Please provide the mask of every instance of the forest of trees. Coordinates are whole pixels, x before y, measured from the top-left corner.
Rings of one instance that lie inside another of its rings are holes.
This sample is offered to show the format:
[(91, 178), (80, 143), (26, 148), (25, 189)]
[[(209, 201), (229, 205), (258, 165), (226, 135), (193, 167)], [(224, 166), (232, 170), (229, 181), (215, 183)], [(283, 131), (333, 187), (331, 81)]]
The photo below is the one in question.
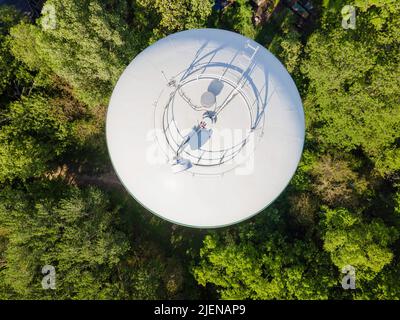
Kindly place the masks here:
[[(299, 17), (283, 6), (265, 23), (255, 26), (253, 22), (254, 1), (238, 0), (218, 11), (211, 0), (47, 0), (44, 5), (55, 8), (55, 28), (45, 28), (50, 9), (35, 20), (11, 6), (0, 5), (0, 299), (400, 299), (400, 0), (313, 0), (313, 15), (299, 28)], [(216, 230), (197, 230), (174, 225), (152, 215), (132, 199), (118, 183), (112, 183), (112, 169), (105, 140), (105, 115), (112, 90), (123, 70), (140, 51), (164, 36), (182, 30), (201, 27), (223, 28), (251, 37), (276, 55), (292, 75), (303, 99), (306, 122), (306, 139), (302, 160), (292, 181), (276, 202), (255, 217), (238, 225)], [(53, 265), (57, 271), (57, 286), (55, 290), (43, 290), (41, 285), (43, 265)], [(341, 8), (349, 3), (357, 9), (356, 29), (343, 29)], [(352, 265), (356, 271), (356, 290), (344, 290), (341, 285), (342, 267)]]

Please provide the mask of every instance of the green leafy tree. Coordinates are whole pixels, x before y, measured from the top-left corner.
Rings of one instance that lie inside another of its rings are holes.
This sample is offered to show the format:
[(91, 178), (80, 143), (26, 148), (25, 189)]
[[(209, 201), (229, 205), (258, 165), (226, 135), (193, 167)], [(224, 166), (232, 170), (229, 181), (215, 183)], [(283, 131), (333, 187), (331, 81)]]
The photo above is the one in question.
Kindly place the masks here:
[(146, 12), (151, 11), (153, 12), (153, 19), (156, 19), (157, 23), (153, 27), (153, 34), (149, 42), (153, 42), (169, 34), (187, 29), (202, 28), (206, 27), (207, 22), (212, 10), (213, 0), (180, 0), (176, 1), (162, 0), (137, 0), (141, 10)]
[(18, 99), (20, 95), (30, 90), (34, 84), (39, 85), (40, 81), (39, 77), (30, 71), (28, 67), (16, 60), (11, 51), (11, 45), (9, 37), (10, 29), (21, 21), (25, 21), (23, 17), (14, 7), (1, 5), (0, 8), (0, 72), (1, 76), (0, 81), (0, 113), (5, 112), (9, 103), (14, 100)]
[(374, 18), (377, 9), (374, 5), (364, 12), (360, 12), (357, 17), (357, 28), (353, 30), (345, 30), (338, 25), (339, 13), (326, 20), (323, 29), (314, 33), (310, 38), (306, 47), (308, 58), (302, 65), (302, 71), (309, 80), (309, 87), (305, 103), (307, 122), (311, 138), (323, 148), (333, 148), (345, 152), (360, 150), (374, 163), (376, 171), (385, 176), (393, 174), (400, 169), (400, 153), (398, 144), (400, 120), (399, 104), (400, 94), (398, 88), (400, 84), (399, 53), (399, 42), (400, 29), (398, 16), (400, 12), (400, 7), (398, 3), (391, 6), (381, 6), (378, 11), (383, 13), (384, 21), (378, 27)]
[(45, 6), (54, 8), (55, 14), (55, 25), (43, 28), (44, 19), (50, 19), (46, 15), (40, 19), (37, 26), (22, 24), (13, 28), (11, 34), (13, 39), (12, 46), (14, 54), (32, 68), (50, 69), (54, 73), (65, 80), (72, 86), (77, 97), (90, 106), (101, 104), (106, 104), (111, 94), (113, 87), (123, 70), (136, 54), (140, 45), (139, 38), (133, 24), (127, 24), (128, 1), (75, 1), (47, 0)]
[[(110, 204), (103, 193), (95, 189), (80, 190), (72, 187), (58, 186), (54, 184), (48, 184), (47, 188), (31, 186), (26, 192), (13, 190), (9, 188), (2, 191), (0, 202), (0, 223), (8, 232), (7, 236), (8, 241), (5, 256), (6, 265), (2, 269), (0, 273), (11, 297), (30, 298), (56, 298), (93, 299), (112, 298), (117, 297), (119, 289), (117, 284), (118, 264), (129, 248), (129, 244), (126, 238), (117, 228), (118, 215), (116, 211), (110, 208)], [(45, 265), (53, 265), (56, 269), (56, 289), (53, 293), (41, 289), (41, 268)], [(62, 192), (62, 197), (58, 199), (54, 194), (57, 189)]]
[(201, 260), (199, 265), (194, 268), (194, 275), (198, 282), (204, 286), (209, 283), (215, 285), (222, 299), (328, 299), (330, 287), (337, 283), (329, 267), (329, 260), (315, 246), (312, 242), (295, 241), (291, 243), (287, 242), (281, 235), (273, 234), (270, 239), (259, 244), (248, 242), (235, 243), (231, 241), (227, 241), (215, 236), (207, 236), (200, 254)]
[(200, 260), (193, 269), (193, 273), (199, 284), (205, 286), (210, 283), (215, 286), (222, 299), (327, 299), (329, 295), (329, 290), (332, 286), (337, 285), (337, 279), (329, 260), (329, 256), (309, 240), (291, 239), (285, 236), (285, 230), (283, 216), (276, 208), (269, 208), (253, 223), (229, 230), (220, 234), (214, 233), (205, 237), (200, 253)]
[(10, 109), (2, 118), (2, 125), (0, 131), (0, 182), (17, 178), (25, 180), (30, 177), (40, 176), (50, 167), (52, 162), (63, 153), (68, 145), (70, 144), (71, 124), (62, 112), (58, 108), (54, 108), (49, 99), (39, 95), (34, 95), (30, 97), (22, 97), (22, 99), (11, 104)]
[(359, 215), (352, 213), (345, 209), (326, 210), (324, 219), (322, 219), (324, 248), (330, 254), (332, 261), (340, 270), (347, 265), (353, 266), (356, 270), (357, 279), (363, 280), (372, 280), (385, 266), (390, 264), (393, 258), (393, 253), (389, 246), (397, 240), (398, 236), (398, 231), (392, 227), (388, 227), (380, 219), (375, 219), (370, 222), (364, 222)]
[(11, 26), (17, 23), (18, 19), (18, 15), (16, 11), (12, 7), (2, 6), (0, 8), (0, 72), (1, 76), (0, 85), (0, 97), (12, 81), (15, 76), (15, 64), (12, 55), (10, 54), (8, 46), (5, 42), (5, 37), (8, 33)]
[(394, 264), (385, 267), (372, 281), (367, 283), (363, 284), (363, 289), (361, 293), (357, 293), (357, 299), (388, 300), (400, 300), (400, 283), (398, 280), (400, 277), (399, 268), (398, 264)]
[(231, 30), (239, 33), (250, 38), (255, 38), (256, 34), (256, 30), (253, 24), (252, 17), (253, 19), (253, 10), (248, 0), (236, 0), (230, 5), (226, 8), (223, 11), (214, 23), (217, 28), (221, 28)]
[(293, 28), (294, 20), (294, 15), (288, 15), (284, 20), (281, 25), (281, 31), (279, 34), (275, 35), (268, 47), (269, 50), (280, 59), (285, 66), (288, 71), (292, 76), (296, 74), (299, 70), (300, 64), (300, 58), (303, 52), (303, 45), (301, 41), (301, 34)]

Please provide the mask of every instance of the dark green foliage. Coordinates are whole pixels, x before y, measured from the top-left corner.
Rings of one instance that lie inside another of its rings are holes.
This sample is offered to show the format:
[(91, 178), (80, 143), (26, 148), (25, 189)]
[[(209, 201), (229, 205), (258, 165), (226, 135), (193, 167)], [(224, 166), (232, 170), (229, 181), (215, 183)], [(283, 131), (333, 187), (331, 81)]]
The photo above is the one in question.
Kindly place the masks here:
[(8, 45), (5, 40), (5, 37), (9, 31), (9, 28), (17, 22), (19, 17), (17, 12), (11, 7), (4, 6), (6, 7), (0, 7), (0, 72), (1, 76), (0, 85), (0, 95), (2, 95), (13, 80), (14, 77), (16, 77), (16, 68), (13, 57), (9, 51)]
[(71, 124), (67, 122), (65, 117), (58, 109), (52, 108), (51, 101), (39, 95), (35, 95), (28, 98), (22, 96), (22, 99), (11, 104), (9, 112), (3, 115), (3, 125), (0, 132), (0, 182), (17, 178), (24, 179), (38, 176), (44, 173), (49, 167), (50, 162), (59, 156), (65, 149), (71, 134)]
[(149, 43), (152, 43), (161, 38), (169, 34), (187, 29), (200, 28), (205, 27), (209, 16), (210, 16), (213, 3), (213, 0), (178, 0), (174, 1), (164, 0), (137, 0), (137, 10), (141, 12), (140, 15), (146, 15), (147, 19), (146, 23), (152, 23), (156, 20), (157, 24), (151, 25), (152, 28)]
[(8, 34), (11, 28), (20, 21), (24, 19), (22, 15), (12, 7), (4, 6), (0, 6), (0, 76), (1, 74), (0, 83), (0, 113), (3, 113), (7, 109), (7, 104), (17, 98), (22, 94), (30, 89), (35, 81), (40, 82), (38, 78), (33, 75), (25, 65), (18, 62), (11, 52), (11, 44), (8, 38)]
[[(118, 291), (117, 278), (117, 267), (122, 257), (129, 250), (129, 244), (125, 236), (116, 227), (118, 220), (118, 213), (114, 210), (110, 210), (109, 204), (103, 193), (94, 189), (89, 189), (81, 191), (75, 188), (63, 188), (59, 198), (45, 196), (48, 191), (58, 187), (50, 184), (45, 191), (34, 186), (25, 191), (15, 191), (7, 188), (1, 193), (0, 212), (0, 220), (2, 225), (7, 231), (8, 244), (5, 253), (6, 266), (1, 272), (5, 283), (10, 292), (17, 297), (25, 298), (30, 297), (85, 298), (112, 298)], [(57, 271), (57, 288), (54, 294), (41, 289), (41, 268), (45, 265), (53, 265)]]
[(256, 31), (253, 25), (252, 21), (253, 13), (250, 1), (246, 0), (237, 0), (230, 5), (221, 13), (217, 16), (215, 15), (213, 24), (215, 24), (214, 27), (226, 29), (234, 31), (239, 33), (250, 38), (254, 38), (256, 35)]

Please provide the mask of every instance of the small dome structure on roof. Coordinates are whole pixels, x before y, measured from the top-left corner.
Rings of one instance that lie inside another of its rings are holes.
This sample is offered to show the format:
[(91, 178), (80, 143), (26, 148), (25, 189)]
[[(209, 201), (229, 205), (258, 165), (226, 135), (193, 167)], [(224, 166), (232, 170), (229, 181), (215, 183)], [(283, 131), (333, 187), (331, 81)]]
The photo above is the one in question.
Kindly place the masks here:
[(305, 129), (302, 102), (293, 80), (280, 62), (266, 49), (250, 39), (229, 31), (213, 29), (197, 29), (176, 33), (158, 41), (139, 54), (124, 71), (115, 88), (110, 101), (107, 117), (107, 142), (111, 159), (117, 174), (128, 191), (145, 207), (162, 218), (181, 225), (205, 228), (226, 226), (242, 221), (258, 213), (275, 200), (288, 184), (296, 169), (302, 153)]

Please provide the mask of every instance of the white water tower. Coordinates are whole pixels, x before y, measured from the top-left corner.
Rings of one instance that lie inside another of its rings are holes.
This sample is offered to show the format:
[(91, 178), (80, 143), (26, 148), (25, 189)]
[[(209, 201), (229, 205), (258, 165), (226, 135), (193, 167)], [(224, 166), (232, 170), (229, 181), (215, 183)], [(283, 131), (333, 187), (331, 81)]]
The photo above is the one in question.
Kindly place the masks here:
[(266, 49), (250, 39), (229, 31), (213, 29), (198, 29), (175, 33), (155, 43), (139, 54), (125, 70), (114, 89), (107, 114), (107, 140), (110, 156), (116, 172), (122, 183), (135, 199), (153, 213), (174, 223), (193, 227), (208, 228), (226, 226), (245, 220), (261, 211), (275, 200), (288, 184), (296, 169), (301, 156), (305, 133), (304, 116), (301, 99), (293, 80), (280, 62)]

